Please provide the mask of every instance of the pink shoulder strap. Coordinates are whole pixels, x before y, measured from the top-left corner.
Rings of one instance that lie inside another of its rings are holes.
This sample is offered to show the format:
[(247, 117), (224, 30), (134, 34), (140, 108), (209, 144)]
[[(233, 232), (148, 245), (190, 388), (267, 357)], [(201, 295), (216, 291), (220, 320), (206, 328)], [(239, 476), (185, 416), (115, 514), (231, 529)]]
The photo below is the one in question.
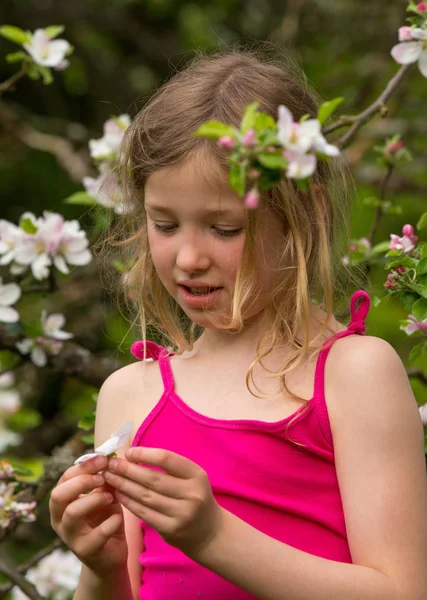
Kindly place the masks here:
[(149, 359), (158, 360), (165, 391), (171, 391), (174, 387), (174, 381), (169, 359), (168, 357), (174, 354), (173, 352), (164, 347), (159, 345), (152, 341), (147, 340), (144, 345), (144, 341), (137, 341), (132, 344), (130, 353), (138, 359), (143, 360)]
[[(370, 296), (363, 290), (358, 290), (352, 296), (350, 306), (351, 317), (347, 330), (338, 332), (326, 340), (318, 356), (315, 373), (314, 394), (313, 401), (315, 402), (317, 410), (321, 423), (322, 429), (329, 443), (333, 443), (325, 397), (324, 392), (325, 362), (331, 347), (336, 340), (349, 335), (356, 334), (365, 335), (366, 327), (365, 320), (368, 314), (370, 306)], [(357, 308), (357, 302), (361, 301)]]

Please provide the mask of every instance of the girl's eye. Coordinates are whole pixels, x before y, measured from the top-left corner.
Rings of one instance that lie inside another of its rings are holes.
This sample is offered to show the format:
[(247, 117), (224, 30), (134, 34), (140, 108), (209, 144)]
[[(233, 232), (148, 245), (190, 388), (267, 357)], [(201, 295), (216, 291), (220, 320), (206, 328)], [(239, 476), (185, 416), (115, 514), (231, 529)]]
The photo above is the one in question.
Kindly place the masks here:
[[(224, 237), (232, 237), (237, 235), (243, 231), (243, 228), (239, 228), (234, 230), (225, 230), (214, 226), (214, 228), (217, 234)], [(169, 233), (175, 229), (176, 225), (165, 225), (163, 226), (156, 223), (153, 223), (155, 230), (165, 233)]]

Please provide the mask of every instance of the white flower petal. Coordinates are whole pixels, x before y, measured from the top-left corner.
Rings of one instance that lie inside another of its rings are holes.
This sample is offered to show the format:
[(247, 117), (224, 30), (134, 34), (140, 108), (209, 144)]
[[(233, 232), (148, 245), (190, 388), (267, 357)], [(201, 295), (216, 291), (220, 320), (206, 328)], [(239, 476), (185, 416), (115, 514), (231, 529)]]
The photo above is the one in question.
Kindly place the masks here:
[(412, 39), (419, 40), (427, 40), (427, 29), (415, 28), (411, 30), (411, 35)]
[(19, 313), (14, 309), (10, 307), (6, 307), (0, 306), (0, 322), (9, 323), (14, 323), (19, 321)]
[(15, 375), (13, 371), (6, 371), (0, 375), (0, 388), (4, 389), (10, 387), (12, 387), (15, 383)]
[(406, 64), (410, 64), (417, 61), (419, 58), (423, 49), (423, 45), (422, 42), (415, 41), (413, 42), (406, 42), (400, 43), (394, 46), (391, 51), (391, 54), (395, 61), (402, 65)]
[(106, 455), (116, 451), (120, 446), (119, 443), (119, 437), (118, 437), (114, 435), (111, 437), (105, 442), (100, 446), (95, 449), (98, 453)]
[(53, 263), (58, 270), (62, 273), (65, 274), (69, 274), (69, 270), (67, 266), (66, 262), (63, 256), (57, 255), (53, 258)]
[(427, 78), (427, 50), (423, 50), (420, 57), (418, 65), (419, 69), (423, 76)]
[(43, 367), (47, 364), (47, 356), (45, 352), (40, 346), (36, 345), (32, 348), (31, 355), (31, 359), (32, 361), (36, 366)]
[(18, 284), (12, 283), (0, 286), (0, 305), (9, 306), (13, 304), (21, 297), (22, 291)]
[(66, 254), (66, 260), (70, 265), (81, 266), (85, 265), (91, 262), (92, 258), (92, 253), (88, 250), (84, 250), (86, 251), (76, 253), (68, 252)]
[(99, 453), (95, 452), (93, 453), (89, 453), (81, 456), (75, 460), (74, 464), (78, 464), (86, 461), (94, 457), (100, 456), (99, 455)]
[(23, 354), (28, 354), (33, 346), (34, 344), (33, 340), (29, 338), (24, 339), (16, 342), (15, 345), (18, 350)]

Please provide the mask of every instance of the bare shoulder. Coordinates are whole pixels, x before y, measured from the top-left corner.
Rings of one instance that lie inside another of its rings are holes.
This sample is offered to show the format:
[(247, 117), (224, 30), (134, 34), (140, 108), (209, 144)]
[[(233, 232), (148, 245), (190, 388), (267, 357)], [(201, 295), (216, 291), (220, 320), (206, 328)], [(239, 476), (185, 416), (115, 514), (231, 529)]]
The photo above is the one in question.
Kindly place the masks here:
[(111, 374), (104, 382), (100, 390), (97, 403), (95, 430), (95, 445), (101, 443), (105, 440), (126, 421), (131, 421), (133, 425), (132, 439), (139, 425), (152, 408), (151, 401), (153, 394), (157, 388), (161, 388), (161, 384), (158, 369), (157, 361), (147, 361), (135, 362), (121, 368)]
[(379, 424), (378, 416), (384, 411), (389, 415), (393, 412), (397, 415), (407, 410), (414, 416), (418, 410), (405, 367), (399, 355), (392, 345), (384, 339), (374, 336), (363, 336), (355, 334), (337, 340), (331, 348), (325, 367), (325, 381), (328, 386), (326, 396), (334, 439), (342, 432), (346, 432), (356, 418), (373, 419)]

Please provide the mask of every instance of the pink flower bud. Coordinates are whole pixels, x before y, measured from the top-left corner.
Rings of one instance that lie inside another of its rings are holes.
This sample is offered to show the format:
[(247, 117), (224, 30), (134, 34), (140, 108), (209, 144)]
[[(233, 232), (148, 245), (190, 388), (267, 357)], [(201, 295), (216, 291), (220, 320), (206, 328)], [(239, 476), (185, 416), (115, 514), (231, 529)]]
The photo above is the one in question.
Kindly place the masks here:
[(244, 134), (242, 142), (244, 146), (253, 146), (257, 144), (255, 131), (254, 129), (250, 129)]
[(395, 142), (391, 143), (387, 146), (385, 150), (385, 154), (388, 155), (395, 153), (398, 150), (403, 147), (403, 143), (402, 140), (398, 140)]
[(244, 199), (244, 203), (245, 207), (249, 209), (253, 209), (258, 208), (259, 204), (259, 195), (257, 191), (258, 190), (252, 189), (246, 195)]
[(252, 170), (251, 170), (249, 174), (252, 179), (255, 179), (259, 177), (260, 176), (260, 172), (258, 170), (254, 169)]
[(352, 251), (356, 251), (357, 249), (357, 245), (355, 244), (350, 244), (349, 250), (350, 249)]
[(418, 12), (427, 12), (427, 3), (423, 1), (422, 1), (418, 3), (416, 7)]
[(394, 267), (394, 269), (399, 275), (400, 275), (404, 273), (406, 269), (405, 268), (404, 266), (400, 265), (396, 267)]
[(230, 136), (223, 136), (218, 139), (217, 144), (218, 146), (226, 148), (233, 148), (235, 145), (233, 138)]
[(398, 29), (399, 40), (400, 42), (404, 41), (408, 41), (412, 39), (411, 28), (408, 26), (403, 26)]
[(414, 234), (414, 229), (412, 225), (408, 224), (407, 224), (403, 226), (402, 231), (403, 235), (410, 237)]

